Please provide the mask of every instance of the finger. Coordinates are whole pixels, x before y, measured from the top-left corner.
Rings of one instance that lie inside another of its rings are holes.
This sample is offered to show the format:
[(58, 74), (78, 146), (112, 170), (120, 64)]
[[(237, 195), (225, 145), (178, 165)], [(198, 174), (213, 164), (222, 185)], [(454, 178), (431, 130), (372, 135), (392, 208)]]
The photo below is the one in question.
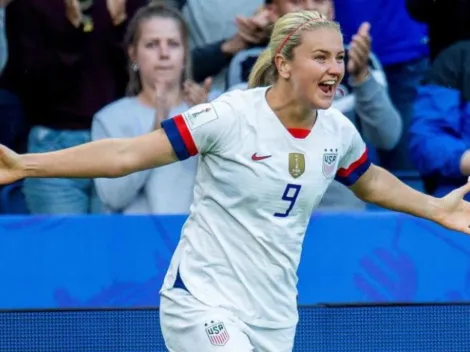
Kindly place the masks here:
[(371, 43), (368, 37), (364, 37), (359, 35), (355, 35), (354, 37), (353, 35), (352, 43), (355, 48), (360, 51), (363, 55), (368, 57), (370, 55), (370, 51)]
[(256, 26), (254, 22), (249, 20), (250, 19), (246, 18), (240, 16), (236, 18), (236, 20), (237, 24), (246, 29), (250, 32), (255, 30), (256, 28)]
[(462, 186), (457, 189), (458, 193), (463, 197), (464, 196), (468, 193), (470, 192), (470, 177), (466, 184)]
[(198, 104), (202, 103), (204, 99), (203, 100), (204, 94), (200, 91), (193, 91), (188, 94), (188, 95), (193, 104)]
[(358, 30), (357, 34), (363, 36), (369, 36), (369, 32), (371, 27), (369, 22), (363, 22), (360, 26)]
[(365, 59), (369, 59), (368, 58), (370, 54), (370, 43), (368, 43), (367, 39), (363, 37), (359, 36), (354, 36), (351, 44), (352, 50), (356, 50), (358, 54)]
[(198, 86), (194, 81), (190, 80), (186, 80), (183, 85), (185, 90), (191, 90), (196, 89), (194, 88)]
[(238, 33), (243, 40), (248, 43), (253, 44), (257, 44), (258, 42), (258, 40), (256, 36), (251, 34), (247, 32), (242, 31), (238, 31)]
[(348, 53), (348, 58), (347, 69), (349, 73), (350, 73), (354, 72), (357, 68), (357, 60), (358, 62), (357, 54), (352, 50), (351, 49)]
[(357, 34), (352, 37), (352, 43), (355, 43), (360, 47), (367, 50), (370, 50), (371, 44), (371, 37), (369, 36), (359, 35)]
[(200, 104), (206, 101), (205, 97), (206, 95), (202, 87), (198, 87), (198, 89), (194, 89), (188, 92), (187, 95), (188, 98), (190, 102), (194, 105)]
[(204, 80), (203, 85), (204, 91), (207, 93), (209, 93), (211, 89), (213, 81), (211, 77), (208, 77)]
[(196, 105), (194, 100), (193, 100), (189, 94), (185, 93), (185, 99), (186, 103), (190, 106)]

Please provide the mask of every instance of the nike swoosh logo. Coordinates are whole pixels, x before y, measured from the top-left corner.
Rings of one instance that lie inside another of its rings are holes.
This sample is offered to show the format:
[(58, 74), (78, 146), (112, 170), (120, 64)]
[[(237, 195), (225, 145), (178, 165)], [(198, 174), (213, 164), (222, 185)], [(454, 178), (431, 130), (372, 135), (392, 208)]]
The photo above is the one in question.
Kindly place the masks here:
[(257, 153), (254, 153), (252, 156), (252, 160), (255, 161), (260, 161), (271, 157), (273, 155), (258, 156)]

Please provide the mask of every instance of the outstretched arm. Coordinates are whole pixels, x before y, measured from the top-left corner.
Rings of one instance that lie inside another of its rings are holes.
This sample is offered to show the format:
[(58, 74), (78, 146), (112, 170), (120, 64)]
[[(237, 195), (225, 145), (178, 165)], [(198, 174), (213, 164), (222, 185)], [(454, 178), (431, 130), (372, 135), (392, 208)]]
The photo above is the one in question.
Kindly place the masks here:
[(164, 130), (158, 130), (148, 134), (128, 139), (105, 139), (88, 143), (75, 147), (53, 152), (40, 154), (27, 154), (14, 157), (22, 177), (56, 177), (79, 178), (120, 177), (134, 172), (165, 165), (178, 160)]
[(406, 185), (393, 175), (384, 169), (377, 166), (371, 165), (367, 171), (363, 174), (351, 188), (357, 197), (367, 202), (373, 203), (385, 208), (402, 212), (433, 221), (447, 228), (470, 234), (470, 204), (461, 199), (470, 191), (470, 182), (463, 186), (456, 189), (443, 198), (436, 198), (422, 193)]
[(22, 178), (38, 177), (45, 178), (106, 178), (121, 177), (131, 173), (170, 164), (178, 160), (184, 160), (197, 154), (220, 153), (234, 142), (231, 136), (237, 132), (238, 115), (232, 106), (229, 97), (236, 98), (229, 93), (212, 103), (201, 104), (193, 107), (183, 114), (166, 120), (162, 124), (162, 128), (147, 134), (132, 138), (105, 139), (58, 151), (40, 154), (31, 154), (19, 155), (5, 147), (0, 145), (0, 184), (11, 183)]
[(384, 169), (375, 165), (371, 165), (368, 169), (351, 188), (357, 197), (364, 201), (378, 205), (385, 208), (407, 213), (416, 216), (432, 220), (433, 216), (438, 205), (438, 199), (422, 193), (401, 182), (398, 178)]

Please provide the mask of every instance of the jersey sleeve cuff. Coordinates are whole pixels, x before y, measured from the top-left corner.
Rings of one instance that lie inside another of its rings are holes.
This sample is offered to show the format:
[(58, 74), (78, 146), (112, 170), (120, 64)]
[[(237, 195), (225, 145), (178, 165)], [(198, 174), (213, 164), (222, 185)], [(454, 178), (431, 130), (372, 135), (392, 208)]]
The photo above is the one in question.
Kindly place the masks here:
[(166, 120), (162, 122), (162, 127), (167, 135), (172, 146), (179, 160), (184, 160), (196, 155), (198, 151), (193, 138), (190, 131), (187, 126), (185, 121), (182, 115), (178, 115), (173, 118)]
[(368, 156), (367, 148), (358, 160), (354, 162), (347, 168), (341, 168), (337, 171), (336, 175), (335, 180), (347, 186), (351, 186), (367, 171), (371, 164), (371, 162)]

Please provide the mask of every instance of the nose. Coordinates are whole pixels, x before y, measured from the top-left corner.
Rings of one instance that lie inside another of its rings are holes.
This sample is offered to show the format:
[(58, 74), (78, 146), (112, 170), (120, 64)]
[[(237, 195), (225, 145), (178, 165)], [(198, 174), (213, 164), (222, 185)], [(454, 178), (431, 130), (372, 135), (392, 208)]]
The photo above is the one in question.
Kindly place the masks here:
[(332, 76), (339, 77), (343, 74), (345, 68), (344, 64), (345, 66), (344, 62), (339, 62), (335, 60), (329, 65), (328, 70), (328, 74)]
[(167, 59), (169, 56), (169, 48), (167, 43), (163, 42), (161, 42), (159, 46), (159, 53), (160, 59)]

